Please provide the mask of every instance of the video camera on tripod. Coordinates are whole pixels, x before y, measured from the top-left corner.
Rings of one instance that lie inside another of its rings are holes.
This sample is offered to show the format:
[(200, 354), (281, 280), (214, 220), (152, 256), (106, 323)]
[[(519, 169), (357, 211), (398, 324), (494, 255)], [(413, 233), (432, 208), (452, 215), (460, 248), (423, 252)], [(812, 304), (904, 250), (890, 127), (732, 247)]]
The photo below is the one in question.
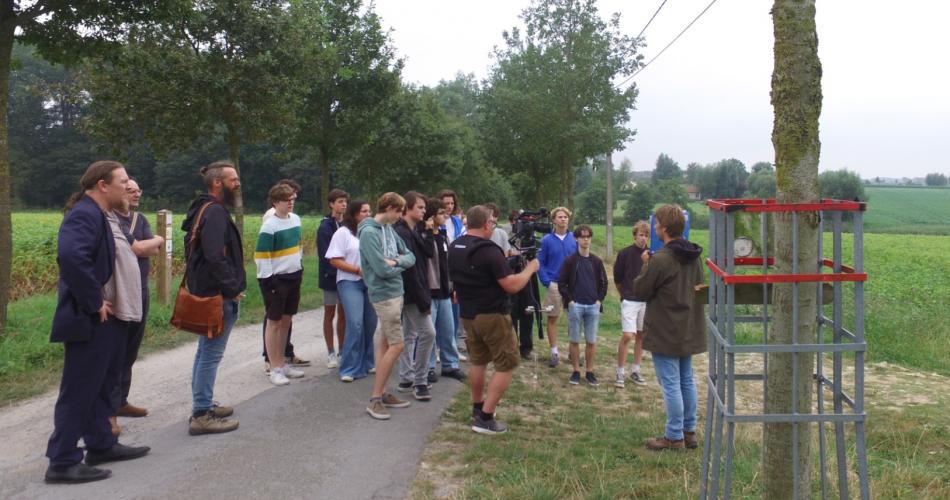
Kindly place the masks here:
[(522, 257), (526, 260), (533, 260), (537, 255), (540, 248), (539, 241), (536, 236), (536, 233), (547, 234), (552, 232), (553, 226), (549, 218), (549, 211), (542, 207), (536, 211), (520, 210), (518, 215), (512, 222), (512, 230), (509, 242), (513, 247), (519, 251)]

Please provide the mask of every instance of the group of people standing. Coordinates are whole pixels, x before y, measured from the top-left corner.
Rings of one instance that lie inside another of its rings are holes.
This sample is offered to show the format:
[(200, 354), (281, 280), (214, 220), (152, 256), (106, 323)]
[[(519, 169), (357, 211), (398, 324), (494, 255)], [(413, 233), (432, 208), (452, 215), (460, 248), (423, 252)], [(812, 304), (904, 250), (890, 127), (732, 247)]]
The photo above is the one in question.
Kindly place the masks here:
[[(418, 401), (430, 401), (432, 384), (441, 376), (471, 381), (473, 431), (486, 434), (506, 432), (507, 426), (493, 417), (521, 359), (531, 356), (531, 326), (523, 323), (538, 306), (548, 314), (549, 366), (558, 366), (557, 319), (562, 308), (568, 316), (572, 384), (580, 384), (580, 341), (585, 338), (585, 379), (590, 386), (599, 384), (593, 370), (598, 323), (609, 281), (602, 260), (590, 252), (593, 230), (582, 224), (569, 233), (570, 210), (560, 207), (551, 212), (555, 230), (542, 239), (537, 259), (528, 261), (515, 273), (507, 258), (515, 252), (498, 226), (499, 209), (491, 204), (471, 206), (462, 221), (457, 194), (447, 189), (430, 198), (415, 191), (383, 194), (375, 203), (350, 199), (347, 193), (335, 188), (328, 195), (329, 212), (318, 228), (319, 286), (324, 291), (324, 332), (330, 368), (338, 368), (338, 378), (345, 383), (376, 374), (366, 410), (375, 420), (391, 419), (390, 409), (411, 406), (388, 389), (390, 376), (397, 373), (396, 392), (409, 393)], [(63, 376), (48, 448), (47, 482), (73, 483), (105, 479), (112, 473), (95, 465), (145, 456), (150, 448), (120, 445), (116, 416), (145, 417), (149, 410), (128, 403), (131, 372), (143, 334), (148, 307), (148, 258), (164, 247), (164, 239), (151, 233), (147, 220), (135, 211), (142, 191), (119, 162), (103, 161), (92, 164), (80, 180), (82, 191), (71, 197), (59, 234), (59, 298), (50, 340), (66, 345)], [(701, 307), (694, 305), (692, 288), (703, 280), (697, 261), (702, 249), (682, 238), (682, 213), (677, 206), (657, 209), (655, 228), (666, 246), (654, 255), (646, 247), (650, 227), (642, 222), (634, 226), (635, 243), (619, 254), (613, 277), (622, 299), (623, 338), (618, 349), (616, 386), (623, 387), (628, 343), (636, 338), (630, 380), (645, 384), (640, 368), (643, 349), (651, 350), (669, 414), (665, 437), (647, 443), (651, 449), (695, 447), (696, 392), (689, 357), (705, 348)], [(242, 237), (231, 216), (241, 183), (234, 165), (220, 160), (200, 169), (206, 192), (194, 199), (181, 226), (185, 233), (186, 285), (193, 296), (222, 296), (224, 332), (216, 337), (199, 336), (192, 371), (191, 435), (228, 432), (239, 428), (232, 408), (214, 401), (215, 377), (246, 290)], [(299, 368), (310, 363), (295, 354), (290, 339), (303, 276), (301, 220), (293, 211), (300, 185), (285, 179), (268, 190), (270, 208), (264, 217), (253, 256), (265, 308), (264, 337), (265, 368), (271, 383), (281, 387), (305, 375)], [(464, 374), (457, 334), (466, 331), (470, 370)], [(529, 286), (536, 272), (547, 292), (542, 306)], [(494, 374), (486, 384), (487, 364), (494, 364)], [(80, 438), (86, 443), (85, 455), (77, 445)]]

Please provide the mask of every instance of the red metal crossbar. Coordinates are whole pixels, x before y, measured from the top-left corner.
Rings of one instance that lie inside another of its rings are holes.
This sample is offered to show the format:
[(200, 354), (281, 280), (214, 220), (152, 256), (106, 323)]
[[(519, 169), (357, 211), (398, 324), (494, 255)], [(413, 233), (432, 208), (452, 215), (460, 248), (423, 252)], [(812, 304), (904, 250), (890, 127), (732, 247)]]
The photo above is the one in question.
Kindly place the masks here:
[(774, 199), (709, 199), (706, 203), (710, 209), (726, 212), (740, 211), (751, 212), (800, 212), (823, 211), (866, 211), (867, 202), (860, 202), (830, 199), (822, 199), (818, 202), (806, 203), (779, 203)]
[[(707, 266), (727, 284), (754, 283), (793, 283), (816, 282), (865, 282), (868, 277), (867, 273), (856, 273), (852, 267), (842, 265), (841, 273), (795, 274), (743, 275), (730, 274), (718, 266), (710, 259), (706, 259)], [(759, 258), (734, 258), (735, 265), (760, 265), (764, 262), (760, 256)], [(833, 269), (833, 261), (829, 259), (822, 259), (820, 264)], [(769, 265), (773, 265), (773, 259), (769, 258)]]

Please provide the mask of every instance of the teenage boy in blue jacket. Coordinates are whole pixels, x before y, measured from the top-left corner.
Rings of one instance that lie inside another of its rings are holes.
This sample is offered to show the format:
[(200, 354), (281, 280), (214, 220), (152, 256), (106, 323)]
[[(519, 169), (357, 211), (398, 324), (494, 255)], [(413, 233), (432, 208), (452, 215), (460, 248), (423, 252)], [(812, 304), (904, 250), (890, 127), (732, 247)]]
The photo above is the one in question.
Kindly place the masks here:
[(556, 367), (558, 363), (557, 332), (557, 321), (562, 309), (562, 299), (558, 291), (558, 277), (561, 266), (567, 257), (577, 252), (577, 244), (575, 238), (568, 230), (571, 213), (566, 207), (557, 207), (551, 211), (551, 218), (553, 222), (553, 232), (544, 236), (541, 241), (541, 247), (537, 257), (540, 264), (539, 277), (542, 285), (548, 289), (542, 307), (547, 315), (548, 338), (551, 351), (549, 367)]

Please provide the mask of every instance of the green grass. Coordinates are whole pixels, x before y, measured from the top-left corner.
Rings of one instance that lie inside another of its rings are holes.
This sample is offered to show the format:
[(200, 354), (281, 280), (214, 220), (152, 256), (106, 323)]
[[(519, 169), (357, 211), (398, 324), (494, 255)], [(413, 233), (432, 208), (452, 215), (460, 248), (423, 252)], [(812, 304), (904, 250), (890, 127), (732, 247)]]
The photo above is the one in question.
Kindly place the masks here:
[(913, 234), (950, 235), (950, 189), (944, 188), (867, 187), (866, 192), (869, 197), (868, 211), (865, 215), (865, 231), (879, 233)]

